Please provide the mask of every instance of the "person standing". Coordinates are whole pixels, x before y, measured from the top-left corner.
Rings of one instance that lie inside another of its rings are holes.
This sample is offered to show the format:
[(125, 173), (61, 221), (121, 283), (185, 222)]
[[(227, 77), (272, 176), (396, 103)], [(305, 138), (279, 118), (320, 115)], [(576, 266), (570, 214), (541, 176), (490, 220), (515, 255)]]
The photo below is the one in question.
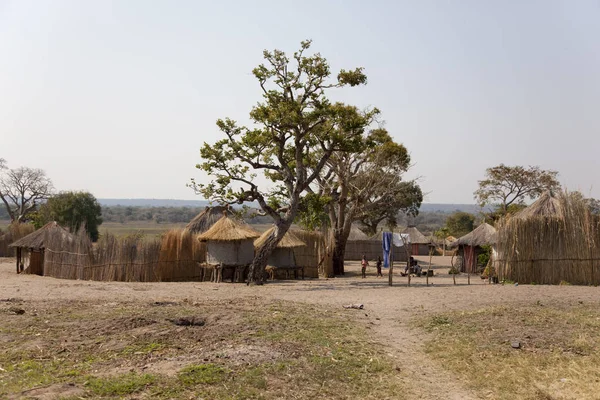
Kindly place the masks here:
[(382, 272), (382, 261), (381, 256), (379, 256), (377, 262), (376, 266), (377, 270), (377, 277), (383, 277)]
[(362, 274), (362, 278), (366, 278), (366, 269), (369, 264), (366, 258), (366, 255), (363, 254), (362, 260), (361, 263)]

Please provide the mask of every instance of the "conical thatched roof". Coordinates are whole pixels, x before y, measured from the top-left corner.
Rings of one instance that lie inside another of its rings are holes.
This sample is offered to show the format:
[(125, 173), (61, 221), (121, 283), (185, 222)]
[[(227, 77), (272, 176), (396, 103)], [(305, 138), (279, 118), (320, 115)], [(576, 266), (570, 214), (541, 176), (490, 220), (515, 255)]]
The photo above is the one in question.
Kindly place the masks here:
[[(277, 248), (291, 248), (305, 246), (306, 244), (290, 231), (288, 230), (276, 247)], [(275, 227), (272, 227), (263, 233), (259, 238), (254, 241), (254, 247), (257, 248), (261, 246), (274, 231)]]
[(197, 234), (204, 233), (209, 229), (223, 216), (225, 211), (228, 215), (232, 216), (234, 215), (232, 211), (226, 207), (223, 206), (207, 207), (195, 217), (186, 225), (186, 229), (190, 230), (192, 233)]
[(457, 247), (461, 245), (471, 246), (475, 247), (479, 246), (495, 244), (497, 238), (496, 229), (490, 225), (486, 223), (482, 223), (478, 227), (468, 234), (463, 236), (451, 244), (450, 247)]
[(358, 241), (359, 240), (370, 240), (370, 237), (357, 227), (358, 226), (352, 225), (348, 240)]
[(542, 196), (529, 206), (515, 214), (514, 217), (524, 219), (534, 217), (562, 217), (562, 211), (559, 200), (548, 191), (546, 191)]
[(25, 236), (9, 245), (9, 247), (17, 247), (37, 250), (44, 249), (44, 242), (47, 235), (61, 235), (64, 240), (71, 240), (74, 238), (68, 230), (60, 226), (57, 222), (53, 221), (48, 223), (41, 228), (30, 234)]
[(430, 244), (431, 240), (426, 237), (414, 226), (409, 226), (401, 232), (409, 235), (411, 245), (412, 244)]
[(228, 215), (223, 215), (217, 222), (212, 225), (212, 227), (198, 237), (198, 240), (203, 241), (228, 241), (245, 240), (258, 238), (260, 234), (248, 225), (233, 218)]

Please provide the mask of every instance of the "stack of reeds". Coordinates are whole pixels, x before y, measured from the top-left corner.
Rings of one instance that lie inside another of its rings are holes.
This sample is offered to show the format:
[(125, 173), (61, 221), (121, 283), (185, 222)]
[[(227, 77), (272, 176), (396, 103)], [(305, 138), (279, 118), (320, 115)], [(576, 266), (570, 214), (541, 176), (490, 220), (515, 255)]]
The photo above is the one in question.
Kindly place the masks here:
[[(295, 236), (306, 244), (306, 246), (293, 247), (295, 262), (298, 267), (303, 267), (305, 276), (314, 278), (318, 277), (320, 273), (324, 274), (327, 270), (327, 267), (330, 263), (332, 257), (327, 257), (326, 244), (326, 236), (322, 233), (303, 230), (294, 230), (293, 232)], [(319, 271), (319, 265), (321, 265), (321, 271)]]
[[(494, 260), (494, 264), (501, 280), (509, 280), (521, 283), (556, 284), (565, 283), (586, 285), (591, 284), (596, 285), (600, 284), (600, 223), (597, 216), (592, 215), (586, 203), (578, 193), (572, 194), (564, 192), (557, 196), (553, 206), (548, 212), (528, 212), (501, 220), (498, 225), (497, 256)], [(549, 204), (546, 198), (544, 203)]]

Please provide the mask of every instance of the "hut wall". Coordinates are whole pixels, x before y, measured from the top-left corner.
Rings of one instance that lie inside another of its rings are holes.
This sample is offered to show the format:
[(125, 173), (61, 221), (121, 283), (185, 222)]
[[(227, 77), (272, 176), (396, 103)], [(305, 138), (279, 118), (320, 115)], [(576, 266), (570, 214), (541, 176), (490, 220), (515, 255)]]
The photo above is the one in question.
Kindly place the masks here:
[[(318, 278), (320, 273), (319, 270), (319, 262), (323, 259), (325, 251), (325, 244), (324, 235), (316, 232), (302, 231), (294, 231), (295, 235), (307, 245), (293, 248), (293, 251), (296, 265), (304, 268), (304, 275), (308, 278)], [(330, 260), (324, 260), (325, 265)], [(323, 269), (323, 262), (320, 267)]]
[(44, 274), (44, 254), (43, 250), (35, 250), (30, 252), (29, 262), (28, 273), (43, 276)]
[(231, 241), (227, 242), (215, 241), (207, 241), (207, 262), (210, 264), (216, 264), (223, 263), (227, 265), (243, 265), (251, 263), (254, 257), (254, 246), (252, 240), (245, 240), (241, 241)]
[(291, 268), (296, 266), (295, 262), (293, 249), (289, 248), (276, 248), (269, 257), (268, 264), (280, 268)]

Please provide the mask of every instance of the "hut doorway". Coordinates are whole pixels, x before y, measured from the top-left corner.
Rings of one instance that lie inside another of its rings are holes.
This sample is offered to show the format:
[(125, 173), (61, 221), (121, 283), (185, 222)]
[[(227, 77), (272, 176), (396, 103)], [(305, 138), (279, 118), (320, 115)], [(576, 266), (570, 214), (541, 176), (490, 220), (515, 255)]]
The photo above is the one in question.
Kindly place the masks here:
[(29, 273), (38, 275), (43, 277), (44, 267), (44, 254), (43, 250), (33, 250), (30, 252), (29, 263)]

